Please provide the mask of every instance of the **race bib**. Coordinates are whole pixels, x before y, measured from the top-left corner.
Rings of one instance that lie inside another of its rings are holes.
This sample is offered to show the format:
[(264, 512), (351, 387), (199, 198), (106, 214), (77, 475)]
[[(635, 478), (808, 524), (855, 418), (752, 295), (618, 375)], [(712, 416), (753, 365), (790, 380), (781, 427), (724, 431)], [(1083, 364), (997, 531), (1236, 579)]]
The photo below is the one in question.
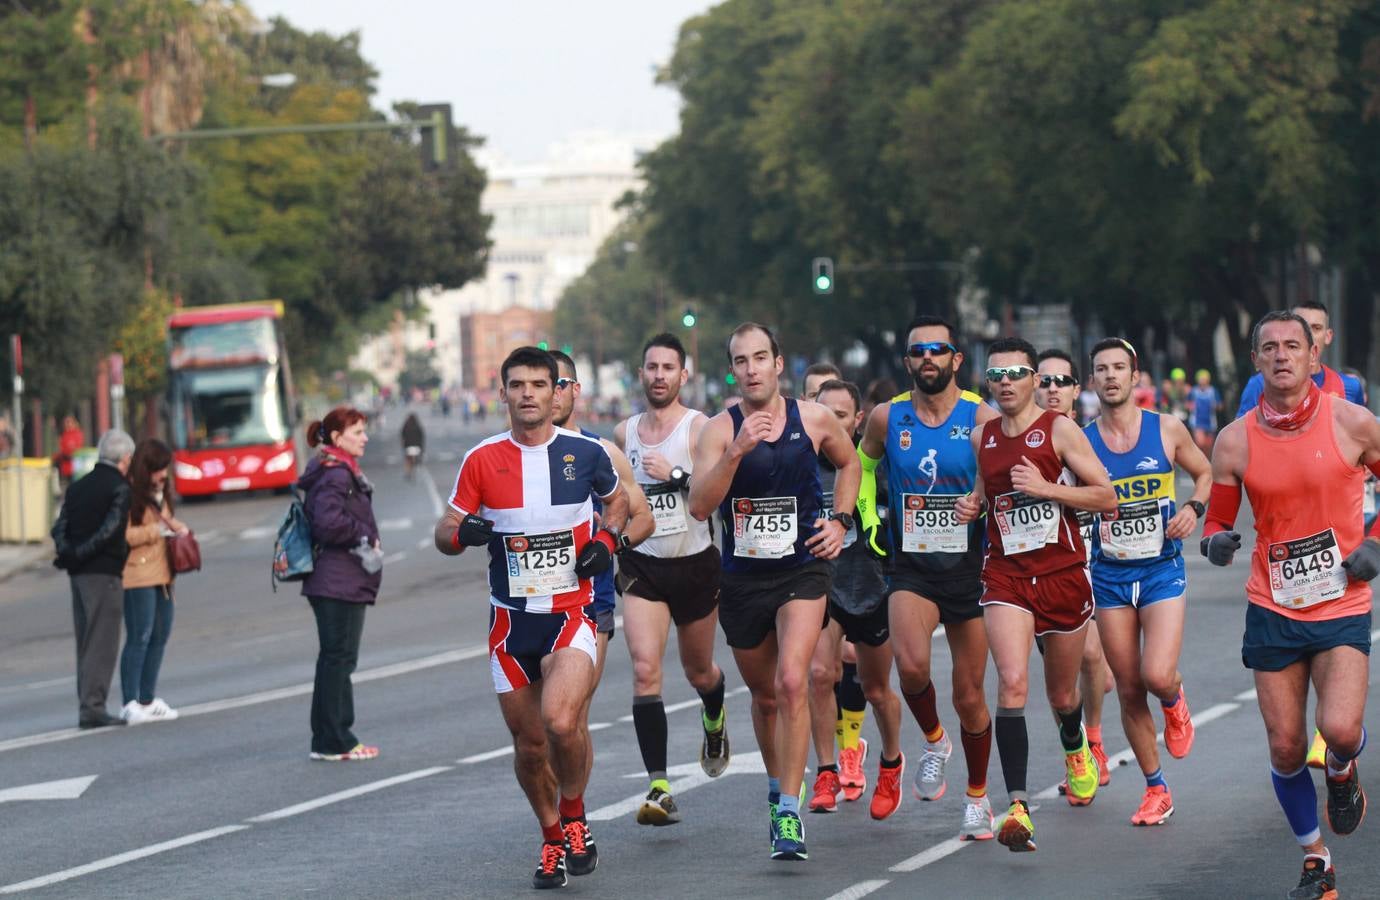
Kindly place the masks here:
[(738, 557), (769, 559), (785, 558), (794, 552), (798, 532), (797, 523), (797, 502), (795, 497), (737, 498), (733, 499), (734, 555)]
[[(829, 491), (823, 494), (823, 504), (824, 508), (820, 516), (827, 520), (834, 511), (833, 492)], [(843, 541), (842, 547), (845, 549), (853, 545), (857, 538), (857, 523), (855, 518), (854, 524), (846, 531)]]
[(995, 497), (993, 514), (997, 524), (1005, 556), (1010, 556), (1032, 551), (1057, 541), (1060, 518), (1059, 504), (1051, 500), (1043, 500), (1019, 491), (1015, 491)]
[(509, 592), (510, 596), (532, 596), (553, 595), (573, 591), (579, 588), (579, 580), (575, 573), (575, 544), (573, 531), (566, 530), (552, 533), (531, 535), (513, 535), (503, 538), (508, 572)]
[(1347, 573), (1341, 566), (1343, 558), (1332, 530), (1328, 529), (1311, 536), (1294, 540), (1269, 544), (1267, 552), (1267, 562), (1273, 600), (1278, 605), (1292, 609), (1302, 609), (1342, 597), (1347, 588)]
[(1114, 513), (1102, 515), (1100, 527), (1101, 546), (1104, 557), (1117, 560), (1144, 560), (1156, 558), (1162, 553), (1164, 541), (1164, 523), (1159, 499), (1150, 499), (1119, 505)]
[(907, 552), (952, 553), (963, 553), (968, 550), (969, 527), (958, 522), (956, 505), (963, 495), (932, 495), (902, 494), (903, 519), (901, 525), (902, 551)]
[(685, 533), (688, 528), (683, 508), (684, 499), (680, 490), (670, 482), (645, 485), (644, 490), (653, 514), (655, 524), (653, 536), (662, 537)]

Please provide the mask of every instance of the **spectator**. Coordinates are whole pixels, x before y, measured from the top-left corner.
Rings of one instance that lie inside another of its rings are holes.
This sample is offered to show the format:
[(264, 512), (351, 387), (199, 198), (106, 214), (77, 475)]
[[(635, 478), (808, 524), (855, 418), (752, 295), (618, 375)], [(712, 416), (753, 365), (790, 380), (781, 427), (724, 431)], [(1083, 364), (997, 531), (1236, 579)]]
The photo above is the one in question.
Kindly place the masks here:
[(1133, 390), (1133, 398), (1136, 406), (1153, 411), (1157, 410), (1157, 393), (1152, 376), (1147, 372), (1142, 371), (1140, 376), (1139, 383)]
[(58, 440), (58, 451), (54, 456), (54, 462), (57, 467), (61, 486), (65, 490), (72, 478), (75, 452), (85, 444), (84, 433), (75, 417), (68, 415), (62, 419), (62, 428)]
[(341, 406), (308, 426), (307, 444), (321, 450), (310, 462), (298, 483), (306, 492), (305, 509), (311, 523), (313, 543), (318, 549), (314, 570), (303, 583), (303, 595), (308, 597), (316, 619), (319, 645), (311, 710), (312, 739), (309, 759), (325, 761), (361, 761), (378, 757), (379, 748), (362, 744), (353, 734), (354, 713), (351, 675), (356, 667), (366, 608), (374, 603), (381, 583), (382, 551), (372, 506), (373, 488), (358, 465), (368, 442), (365, 415), (354, 408)]
[(124, 431), (110, 430), (101, 437), (98, 447), (98, 461), (92, 472), (70, 485), (52, 533), (57, 555), (55, 565), (70, 574), (77, 655), (77, 692), (79, 700), (79, 728), (87, 729), (126, 724), (123, 718), (108, 714), (106, 703), (119, 646), (123, 594), (122, 575), (129, 550), (124, 529), (130, 506), (130, 490), (126, 478), (135, 442)]
[(167, 445), (157, 439), (146, 439), (137, 446), (129, 470), (131, 500), (126, 538), (131, 550), (123, 574), (126, 639), (120, 663), (123, 700), (122, 717), (130, 725), (176, 719), (179, 713), (156, 695), (157, 680), (173, 619), (172, 585), (174, 576), (167, 546), (168, 535), (187, 533), (189, 527), (175, 519), (167, 485), (173, 455)]
[(9, 456), (14, 446), (14, 431), (7, 413), (0, 410), (0, 457), (4, 457)]
[(404, 453), (404, 470), (405, 479), (409, 481), (413, 480), (415, 467), (422, 459), (424, 453), (425, 437), (423, 427), (415, 412), (409, 412), (401, 430), (401, 441)]
[(1171, 415), (1187, 424), (1189, 420), (1189, 396), (1191, 389), (1186, 380), (1186, 371), (1180, 367), (1176, 367), (1171, 370), (1170, 379), (1163, 383), (1160, 400), (1160, 411)]

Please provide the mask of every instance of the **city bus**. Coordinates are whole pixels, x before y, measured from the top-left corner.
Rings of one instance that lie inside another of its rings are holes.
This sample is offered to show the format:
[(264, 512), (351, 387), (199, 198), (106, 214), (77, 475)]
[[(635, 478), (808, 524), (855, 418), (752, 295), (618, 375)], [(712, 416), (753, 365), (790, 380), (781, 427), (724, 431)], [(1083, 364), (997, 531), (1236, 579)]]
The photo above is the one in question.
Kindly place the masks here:
[(178, 309), (168, 319), (169, 427), (174, 455), (174, 480), (180, 496), (205, 496), (219, 493), (288, 488), (298, 477), (298, 460), (293, 438), (297, 404), (281, 327), (284, 310), (282, 301), (260, 301)]

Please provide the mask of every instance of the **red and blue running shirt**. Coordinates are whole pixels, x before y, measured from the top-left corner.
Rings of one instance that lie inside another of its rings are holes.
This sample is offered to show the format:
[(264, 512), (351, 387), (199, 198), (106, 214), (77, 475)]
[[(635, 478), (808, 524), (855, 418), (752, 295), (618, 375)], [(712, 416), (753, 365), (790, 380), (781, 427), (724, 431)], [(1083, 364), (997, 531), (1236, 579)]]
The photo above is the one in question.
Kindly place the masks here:
[(508, 431), (487, 439), (470, 450), (463, 459), (449, 503), (461, 515), (473, 513), (494, 522), (495, 537), (488, 543), (490, 600), (494, 606), (526, 612), (565, 612), (582, 608), (592, 601), (592, 580), (575, 578), (575, 560), (594, 532), (592, 498), (609, 498), (620, 484), (609, 455), (599, 441), (559, 427), (547, 443), (532, 447), (519, 445)]

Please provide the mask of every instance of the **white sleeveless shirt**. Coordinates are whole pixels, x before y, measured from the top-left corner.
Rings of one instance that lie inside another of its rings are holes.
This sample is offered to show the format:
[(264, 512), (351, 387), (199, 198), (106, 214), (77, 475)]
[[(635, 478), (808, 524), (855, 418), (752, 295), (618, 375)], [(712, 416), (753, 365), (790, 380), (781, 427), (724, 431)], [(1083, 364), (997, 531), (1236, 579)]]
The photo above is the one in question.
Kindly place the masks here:
[(709, 523), (696, 521), (689, 513), (687, 492), (677, 489), (668, 482), (659, 482), (649, 476), (641, 465), (647, 451), (654, 451), (665, 457), (671, 467), (679, 466), (688, 472), (692, 471), (692, 449), (689, 444), (691, 426), (702, 413), (696, 410), (689, 410), (664, 440), (655, 444), (644, 444), (637, 433), (642, 413), (629, 418), (626, 425), (625, 448), (637, 482), (643, 489), (653, 512), (656, 525), (653, 535), (636, 547), (635, 551), (655, 558), (679, 558), (702, 552), (712, 544)]

